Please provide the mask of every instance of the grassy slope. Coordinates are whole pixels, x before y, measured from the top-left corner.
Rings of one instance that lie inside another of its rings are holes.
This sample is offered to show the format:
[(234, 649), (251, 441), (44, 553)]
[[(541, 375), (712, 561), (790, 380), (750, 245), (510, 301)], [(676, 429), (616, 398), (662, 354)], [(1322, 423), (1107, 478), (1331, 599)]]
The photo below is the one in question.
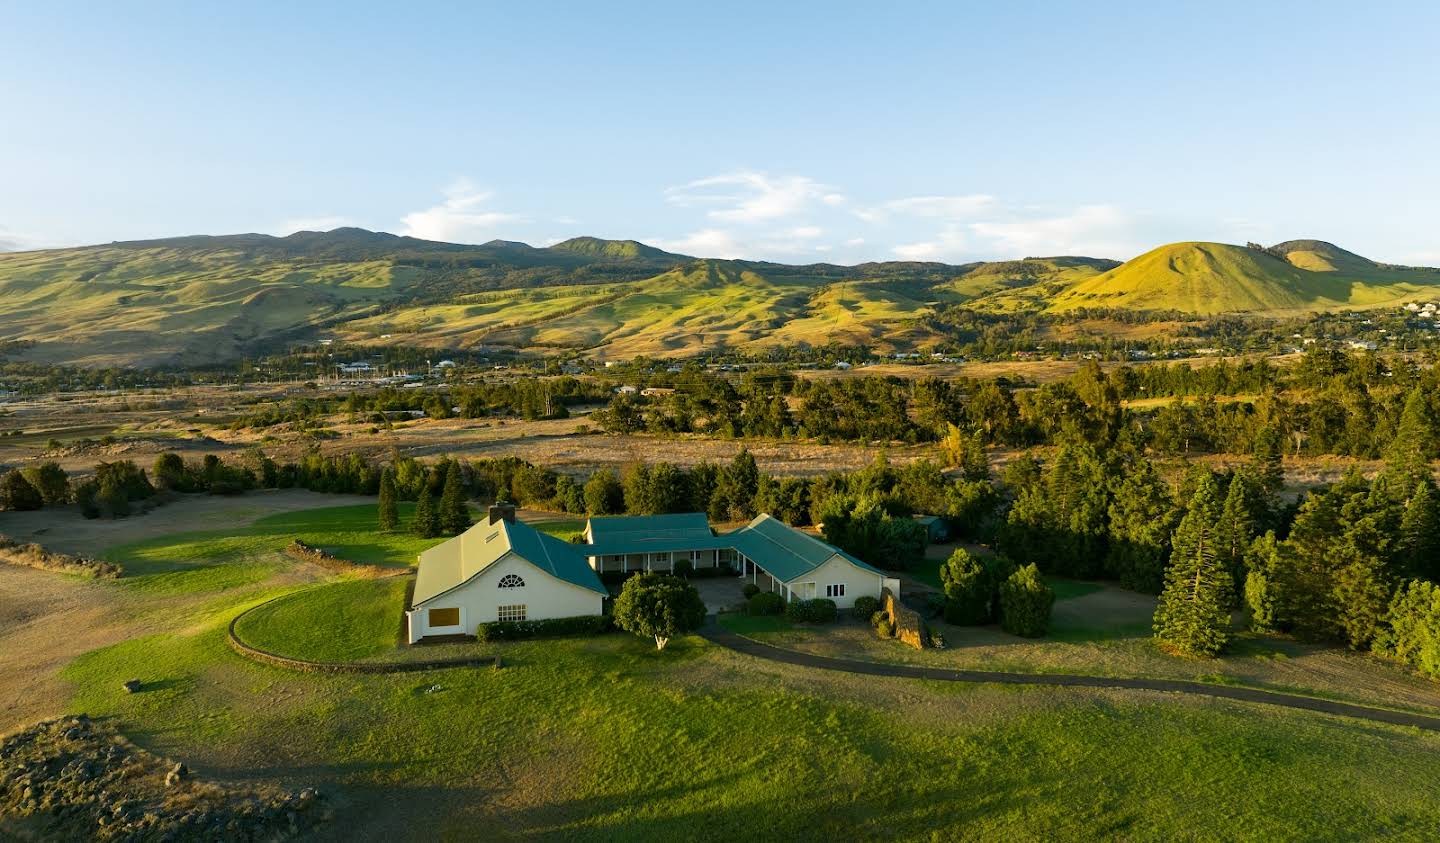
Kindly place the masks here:
[(1060, 311), (1083, 307), (1115, 307), (1207, 313), (1230, 312), (1277, 312), (1340, 307), (1363, 307), (1397, 304), (1415, 297), (1440, 297), (1440, 272), (1386, 269), (1338, 259), (1310, 250), (1293, 252), (1297, 265), (1265, 252), (1227, 244), (1194, 242), (1170, 244), (1146, 253), (1114, 269), (1073, 286), (1056, 297), (1050, 309)]
[[(326, 831), (333, 840), (403, 836), (423, 824), (430, 838), (500, 831), (521, 836), (642, 840), (980, 837), (1001, 839), (1353, 838), (1385, 833), (1420, 840), (1440, 834), (1440, 810), (1432, 784), (1440, 770), (1440, 737), (1309, 714), (1265, 710), (1232, 703), (1115, 692), (898, 682), (769, 666), (682, 637), (660, 654), (645, 640), (623, 634), (502, 645), (507, 668), (382, 676), (326, 676), (293, 673), (246, 662), (224, 646), (224, 626), (235, 613), (275, 592), (217, 592), (208, 620), (174, 622), (163, 599), (152, 608), (155, 633), (96, 650), (74, 661), (63, 673), (75, 690), (69, 709), (113, 718), (143, 746), (182, 758), (203, 770), (246, 770), (248, 775), (320, 786), (336, 800), (338, 820)], [(279, 633), (315, 653), (371, 643), (385, 626), (383, 583), (325, 585), (300, 604), (279, 604), (270, 617), (306, 626), (342, 620), (340, 641)], [(354, 507), (298, 515), (319, 535), (356, 533)], [(198, 549), (218, 566), (244, 564), (253, 548)], [(139, 678), (147, 689), (133, 696), (118, 689), (127, 678)]]

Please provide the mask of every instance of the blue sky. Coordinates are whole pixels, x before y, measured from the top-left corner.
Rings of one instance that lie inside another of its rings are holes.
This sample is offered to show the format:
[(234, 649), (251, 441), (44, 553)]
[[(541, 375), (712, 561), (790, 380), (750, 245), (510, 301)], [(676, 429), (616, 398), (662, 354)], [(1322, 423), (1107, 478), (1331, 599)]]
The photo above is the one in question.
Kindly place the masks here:
[(1440, 4), (1428, 3), (621, 3), (41, 3), (0, 0), (0, 247), (26, 248), (196, 233), (271, 232), (348, 224), (466, 243), (501, 237), (542, 244), (581, 234), (637, 239), (693, 254), (803, 262), (911, 258), (955, 261), (1065, 253), (1127, 258), (1161, 242), (1196, 239), (1243, 242), (1318, 236), (1380, 260), (1440, 263)]

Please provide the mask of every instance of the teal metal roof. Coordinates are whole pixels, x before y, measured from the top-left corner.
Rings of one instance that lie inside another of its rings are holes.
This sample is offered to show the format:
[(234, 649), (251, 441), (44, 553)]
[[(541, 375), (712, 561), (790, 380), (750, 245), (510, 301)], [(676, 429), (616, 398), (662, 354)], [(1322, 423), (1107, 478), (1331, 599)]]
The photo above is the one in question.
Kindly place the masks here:
[(588, 555), (604, 555), (693, 550), (716, 549), (729, 546), (717, 542), (705, 515), (699, 512), (638, 516), (592, 517), (588, 521), (590, 545), (584, 549)]
[(612, 555), (703, 550), (732, 549), (746, 556), (776, 578), (788, 582), (807, 574), (837, 555), (865, 570), (880, 574), (878, 570), (850, 555), (812, 536), (790, 527), (768, 515), (762, 514), (740, 529), (718, 536), (714, 535), (704, 514), (700, 512), (668, 515), (597, 518), (590, 519), (591, 544), (578, 546), (581, 553), (591, 557)]
[(880, 574), (879, 570), (819, 539), (795, 529), (766, 514), (761, 514), (744, 527), (720, 538), (729, 539), (732, 547), (749, 558), (777, 579), (790, 582), (809, 573), (836, 555), (865, 570)]
[(596, 573), (590, 567), (579, 546), (543, 534), (526, 524), (501, 520), (493, 524), (483, 522), (473, 526), (464, 533), (421, 553), (412, 606), (417, 606), (464, 584), (510, 552), (557, 578), (602, 594), (608, 594)]

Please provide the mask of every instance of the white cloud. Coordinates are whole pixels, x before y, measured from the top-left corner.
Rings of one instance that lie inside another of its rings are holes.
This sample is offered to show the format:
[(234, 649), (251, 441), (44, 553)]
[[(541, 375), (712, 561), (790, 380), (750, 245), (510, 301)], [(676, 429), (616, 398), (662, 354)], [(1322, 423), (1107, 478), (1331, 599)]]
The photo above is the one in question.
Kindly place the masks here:
[(729, 231), (711, 228), (692, 232), (677, 239), (651, 238), (645, 242), (652, 242), (660, 248), (669, 251), (701, 257), (730, 258), (746, 257), (744, 248)]
[(1091, 205), (1077, 208), (1071, 213), (1053, 217), (1005, 222), (976, 222), (969, 228), (993, 248), (1017, 257), (1042, 255), (1075, 254), (1130, 257), (1140, 251), (1132, 237), (1132, 222), (1127, 215), (1111, 205)]
[(488, 209), (483, 206), (493, 197), (491, 193), (480, 190), (467, 179), (459, 179), (445, 190), (445, 200), (439, 204), (426, 209), (409, 213), (402, 218), (401, 234), (424, 239), (454, 242), (480, 242), (494, 238), (498, 225), (521, 222), (525, 219), (517, 214)]
[(862, 237), (849, 238), (843, 244), (848, 247), (856, 247), (865, 244), (866, 240)]
[(854, 215), (867, 222), (881, 222), (896, 216), (951, 219), (973, 217), (992, 209), (995, 204), (995, 197), (985, 194), (939, 195), (909, 197), (886, 201), (875, 206), (856, 210)]
[(793, 228), (783, 234), (784, 236), (796, 239), (814, 239), (823, 235), (823, 229), (817, 226), (810, 225)]
[(734, 223), (759, 223), (797, 215), (817, 203), (832, 206), (843, 204), (846, 198), (830, 187), (804, 176), (786, 176), (776, 177), (756, 171), (739, 171), (700, 179), (666, 190), (667, 201), (681, 207), (711, 207), (707, 214), (711, 219)]

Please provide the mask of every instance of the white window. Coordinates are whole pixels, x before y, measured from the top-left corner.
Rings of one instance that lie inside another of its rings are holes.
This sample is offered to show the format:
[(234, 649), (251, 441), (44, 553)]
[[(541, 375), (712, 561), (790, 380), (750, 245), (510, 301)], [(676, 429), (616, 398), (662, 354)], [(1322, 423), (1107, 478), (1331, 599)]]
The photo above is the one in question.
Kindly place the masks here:
[(524, 587), (524, 580), (519, 576), (513, 573), (504, 575), (498, 582), (498, 588), (513, 588)]
[(516, 604), (514, 605), (502, 605), (498, 606), (498, 621), (505, 622), (522, 621), (526, 620), (526, 605), (522, 604)]
[(697, 566), (701, 560), (702, 555), (702, 551), (692, 550), (690, 553), (690, 561), (693, 566)]
[(827, 598), (843, 598), (845, 595), (845, 583), (838, 584), (827, 584), (825, 588), (825, 593)]

